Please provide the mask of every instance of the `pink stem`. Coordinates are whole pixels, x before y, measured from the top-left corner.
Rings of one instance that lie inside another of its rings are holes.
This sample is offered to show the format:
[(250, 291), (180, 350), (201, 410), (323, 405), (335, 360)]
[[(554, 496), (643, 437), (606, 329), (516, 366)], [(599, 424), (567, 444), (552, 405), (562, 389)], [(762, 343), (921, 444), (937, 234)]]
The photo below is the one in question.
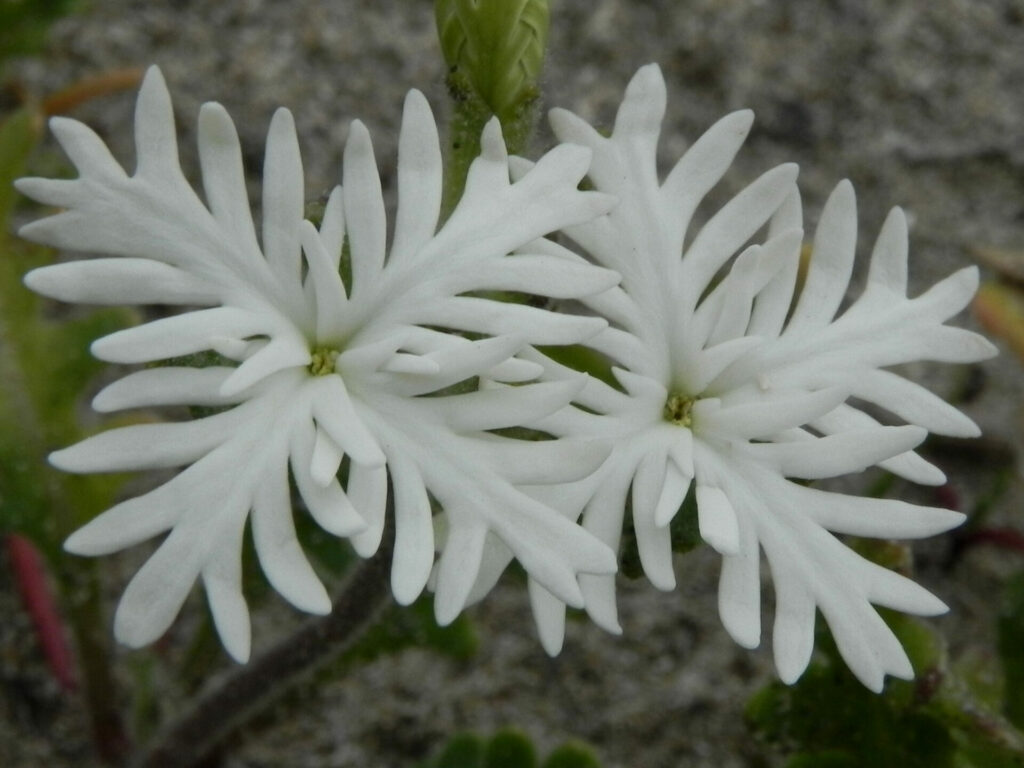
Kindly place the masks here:
[(8, 534), (5, 538), (12, 571), (23, 603), (30, 616), (45, 657), (52, 673), (65, 692), (74, 691), (77, 686), (74, 661), (68, 646), (64, 629), (47, 577), (46, 566), (39, 552), (30, 540), (20, 534)]

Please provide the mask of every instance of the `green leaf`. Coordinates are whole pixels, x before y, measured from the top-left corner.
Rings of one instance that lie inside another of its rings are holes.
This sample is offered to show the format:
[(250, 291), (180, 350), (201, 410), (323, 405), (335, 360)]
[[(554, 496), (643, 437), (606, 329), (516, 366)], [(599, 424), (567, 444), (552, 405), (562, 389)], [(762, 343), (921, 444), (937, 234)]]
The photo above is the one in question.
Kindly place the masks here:
[(600, 762), (591, 748), (582, 742), (571, 741), (559, 747), (547, 757), (541, 768), (601, 768)]
[(61, 16), (69, 13), (77, 3), (76, 0), (3, 0), (0, 4), (0, 51), (4, 58), (32, 53), (42, 48), (49, 25)]
[[(537, 768), (537, 751), (530, 737), (519, 728), (509, 727), (498, 731), (489, 740), (472, 733), (463, 733), (452, 737), (436, 758), (421, 764), (420, 768)], [(577, 741), (569, 741), (555, 749), (542, 764), (541, 768), (601, 768), (600, 762), (587, 744)]]
[(859, 684), (842, 662), (830, 637), (822, 630), (817, 644), (822, 654), (791, 688), (776, 682), (761, 690), (747, 703), (747, 721), (763, 739), (793, 755), (786, 767), (868, 765), (874, 768), (1021, 768), (1024, 764), (1024, 741), (1012, 725), (973, 694), (969, 686), (949, 667), (944, 640), (930, 625), (913, 617), (881, 611), (910, 657), (918, 679), (911, 681), (889, 680), (883, 693), (875, 695)]
[(481, 737), (472, 733), (458, 734), (450, 740), (438, 757), (434, 760), (424, 764), (424, 768), (483, 768), (485, 744)]
[(519, 729), (507, 728), (496, 733), (487, 745), (484, 757), (483, 768), (536, 768), (537, 762), (536, 752), (529, 737)]

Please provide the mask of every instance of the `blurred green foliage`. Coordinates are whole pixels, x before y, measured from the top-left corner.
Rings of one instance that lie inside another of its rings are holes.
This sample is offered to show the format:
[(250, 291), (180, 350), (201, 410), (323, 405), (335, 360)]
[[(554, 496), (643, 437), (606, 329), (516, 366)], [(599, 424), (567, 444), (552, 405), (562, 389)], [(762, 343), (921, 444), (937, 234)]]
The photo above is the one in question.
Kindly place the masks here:
[(78, 0), (3, 0), (0, 4), (0, 64), (4, 58), (32, 53), (41, 48), (47, 31), (51, 23), (60, 17), (69, 13), (78, 5)]
[(998, 623), (998, 648), (1002, 661), (1005, 681), (1003, 710), (1008, 719), (1019, 728), (1024, 728), (1024, 570), (1009, 581), (1006, 587), (1004, 601)]
[(565, 743), (552, 752), (541, 764), (538, 759), (536, 748), (528, 735), (515, 728), (507, 728), (497, 732), (488, 739), (473, 733), (465, 733), (454, 736), (434, 759), (422, 764), (419, 768), (539, 768), (600, 768), (601, 764), (591, 748), (582, 743), (574, 741)]
[[(818, 632), (818, 656), (799, 681), (790, 687), (776, 681), (760, 691), (747, 703), (747, 721), (761, 738), (788, 757), (786, 768), (854, 768), (861, 765), (876, 768), (1021, 768), (1024, 764), (1024, 738), (1001, 713), (986, 702), (984, 693), (973, 689), (971, 679), (950, 664), (943, 637), (921, 620), (883, 610), (883, 616), (907, 650), (917, 676), (914, 681), (889, 680), (883, 693), (876, 695), (859, 683), (844, 665), (827, 631)], [(1022, 621), (1024, 604), (1021, 600), (1014, 620)], [(1020, 657), (1019, 644), (1006, 659)]]
[(51, 559), (60, 552), (61, 541), (73, 530), (108, 507), (122, 479), (115, 476), (76, 476), (57, 473), (48, 468), (45, 457), (52, 451), (86, 436), (78, 416), (82, 395), (103, 366), (88, 353), (91, 341), (132, 323), (133, 313), (123, 309), (102, 309), (56, 319), (48, 317), (46, 302), (23, 287), (22, 276), (29, 270), (52, 262), (53, 251), (12, 238), (10, 230), (16, 195), (12, 183), (24, 172), (27, 160), (38, 140), (42, 120), (31, 108), (23, 108), (0, 123), (0, 220), (5, 224), (0, 232), (0, 411), (0, 531), (14, 531), (26, 535)]

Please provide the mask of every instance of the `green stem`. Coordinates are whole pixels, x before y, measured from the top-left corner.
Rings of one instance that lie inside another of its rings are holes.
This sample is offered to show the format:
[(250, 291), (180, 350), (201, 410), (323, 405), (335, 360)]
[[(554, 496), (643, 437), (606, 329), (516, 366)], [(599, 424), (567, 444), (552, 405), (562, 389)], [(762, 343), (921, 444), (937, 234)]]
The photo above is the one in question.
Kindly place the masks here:
[(348, 650), (371, 625), (390, 597), (388, 574), (392, 549), (390, 531), (386, 530), (380, 551), (371, 559), (357, 566), (334, 600), (332, 612), (326, 616), (308, 620), (295, 632), (243, 667), (237, 669), (215, 688), (199, 698), (187, 713), (156, 738), (156, 742), (133, 764), (138, 768), (192, 768), (200, 764), (229, 735), (253, 717), (264, 711), (292, 686), (310, 673)]

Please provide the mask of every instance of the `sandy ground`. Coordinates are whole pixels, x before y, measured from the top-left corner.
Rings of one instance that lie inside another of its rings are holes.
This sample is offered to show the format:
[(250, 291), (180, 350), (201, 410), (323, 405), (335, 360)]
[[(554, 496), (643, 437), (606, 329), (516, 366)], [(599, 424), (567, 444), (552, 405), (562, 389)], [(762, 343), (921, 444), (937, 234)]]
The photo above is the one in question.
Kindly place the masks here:
[[(775, 163), (799, 161), (807, 221), (813, 223), (834, 183), (849, 177), (858, 191), (864, 256), (889, 207), (903, 205), (912, 223), (912, 290), (919, 290), (969, 262), (970, 246), (1024, 247), (1024, 5), (1018, 0), (767, 2), (731, 0), (562, 0), (555, 4), (545, 85), (546, 103), (572, 108), (588, 119), (609, 124), (628, 78), (642, 63), (660, 62), (669, 84), (669, 106), (661, 149), (666, 168), (717, 117), (735, 108), (752, 107), (758, 123), (716, 199), (720, 201)], [(509, 583), (472, 611), (482, 642), (476, 658), (459, 663), (414, 650), (369, 665), (346, 679), (328, 681), (271, 723), (249, 730), (232, 748), (224, 766), (372, 766), (406, 768), (435, 749), (452, 731), (521, 725), (546, 749), (574, 736), (594, 743), (607, 768), (735, 768), (775, 762), (748, 734), (741, 717), (746, 698), (772, 676), (769, 648), (749, 652), (735, 647), (718, 622), (715, 606), (717, 559), (707, 550), (677, 560), (680, 589), (665, 595), (642, 583), (622, 582), (621, 608), (625, 637), (609, 637), (587, 622), (572, 622), (562, 656), (549, 660), (536, 642), (522, 584)], [(302, 141), (310, 198), (336, 183), (348, 121), (358, 116), (370, 125), (381, 166), (392, 166), (403, 93), (419, 87), (444, 115), (443, 69), (434, 38), (431, 3), (394, 0), (192, 0), (99, 0), (55, 26), (45, 55), (13, 62), (7, 73), (40, 95), (103, 69), (159, 63), (174, 95), (186, 162), (194, 168), (194, 118), (202, 101), (222, 101), (238, 123), (250, 168), (258, 168), (269, 117), (279, 104), (293, 109)], [(82, 766), (83, 726), (75, 701), (60, 698), (38, 665), (27, 625), (5, 580), (0, 585), (3, 689), (0, 750), (18, 766)], [(920, 579), (954, 606), (942, 623), (957, 650), (987, 653), (1000, 581), (1022, 562), (990, 550), (972, 552), (953, 569), (942, 567), (948, 540), (920, 546)], [(1022, 365), (1006, 353), (973, 373), (921, 364), (912, 372), (943, 396), (961, 392), (968, 375), (982, 384), (963, 406), (1000, 450), (1014, 451), (1020, 468)], [(992, 487), (999, 467), (975, 450), (936, 454), (967, 510)], [(132, 95), (107, 98), (78, 111), (130, 163)], [(1024, 490), (1019, 469), (1009, 491), (996, 502), (995, 521), (1021, 526)], [(930, 493), (898, 485), (894, 492), (931, 504)]]

